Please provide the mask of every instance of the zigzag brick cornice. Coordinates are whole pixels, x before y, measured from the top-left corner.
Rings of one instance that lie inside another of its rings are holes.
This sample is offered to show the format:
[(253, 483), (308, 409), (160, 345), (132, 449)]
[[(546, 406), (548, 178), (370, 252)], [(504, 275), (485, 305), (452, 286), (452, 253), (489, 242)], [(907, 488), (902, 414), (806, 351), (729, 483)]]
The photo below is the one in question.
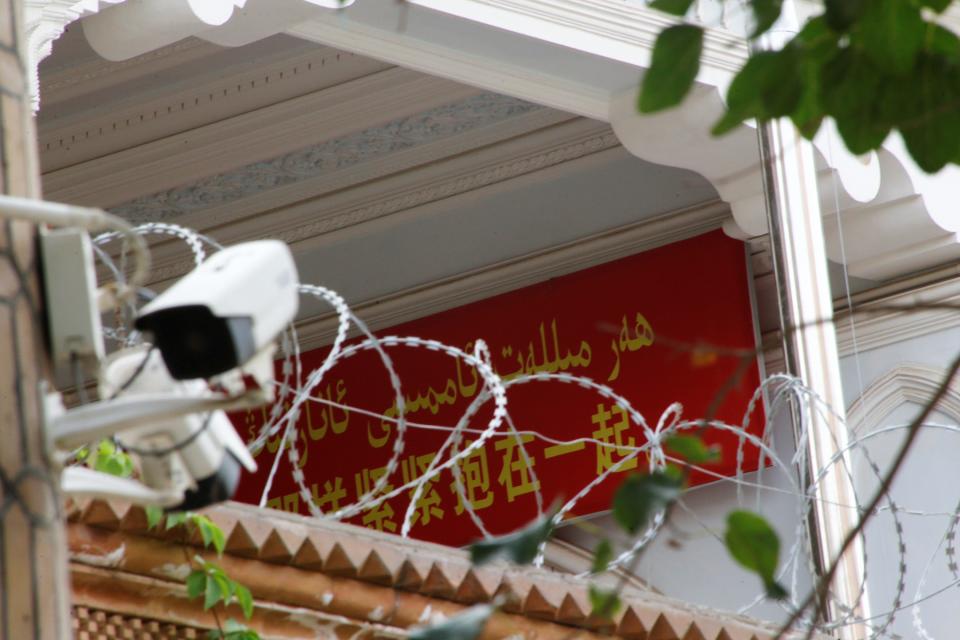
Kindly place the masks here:
[[(281, 634), (269, 624), (280, 613), (300, 612), (301, 620), (340, 620), (340, 624), (377, 625), (396, 632), (430, 620), (432, 614), (452, 615), (467, 606), (501, 596), (506, 604), (487, 626), (485, 638), (512, 635), (543, 638), (596, 637), (611, 633), (627, 638), (669, 640), (763, 640), (774, 637), (776, 628), (750, 619), (690, 605), (652, 593), (633, 590), (623, 591), (624, 607), (612, 622), (591, 617), (587, 581), (547, 570), (517, 567), (501, 563), (473, 567), (464, 551), (389, 535), (356, 526), (228, 503), (204, 511), (227, 535), (225, 555), (217, 561), (232, 577), (252, 589), (259, 614), (250, 624)], [(180, 597), (187, 554), (204, 554), (198, 536), (178, 527), (170, 531), (148, 530), (145, 513), (138, 507), (103, 501), (69, 502), (67, 509), (75, 591), (80, 604), (103, 607), (114, 592), (122, 609), (125, 602), (141, 602), (144, 617), (158, 617), (182, 625), (210, 626), (202, 611)], [(136, 596), (147, 590), (155, 605)], [(132, 594), (115, 594), (119, 584)], [(177, 604), (172, 616), (164, 603)]]

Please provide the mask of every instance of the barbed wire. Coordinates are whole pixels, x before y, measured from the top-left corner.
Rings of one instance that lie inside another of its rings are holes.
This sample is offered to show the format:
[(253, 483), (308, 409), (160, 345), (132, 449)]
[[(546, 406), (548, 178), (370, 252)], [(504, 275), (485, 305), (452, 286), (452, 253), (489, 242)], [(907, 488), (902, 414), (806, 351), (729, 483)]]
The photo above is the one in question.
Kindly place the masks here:
[[(587, 377), (561, 373), (531, 373), (504, 379), (495, 372), (487, 345), (477, 338), (471, 352), (427, 338), (411, 336), (375, 336), (336, 292), (321, 286), (302, 284), (299, 293), (329, 305), (336, 314), (337, 328), (333, 342), (319, 367), (306, 372), (296, 331), (291, 327), (281, 338), (280, 379), (276, 381), (276, 401), (248, 447), (256, 454), (273, 438), (281, 436), (259, 503), (264, 507), (282, 465), (284, 449), (291, 479), (312, 517), (348, 520), (395, 497), (410, 494), (399, 535), (411, 536), (421, 498), (444, 472), (449, 474), (459, 502), (481, 537), (492, 537), (490, 528), (467, 494), (460, 466), (494, 438), (511, 438), (534, 481), (535, 517), (544, 514), (544, 495), (523, 439), (531, 437), (553, 445), (583, 444), (616, 451), (620, 459), (584, 485), (553, 513), (557, 525), (601, 484), (643, 457), (651, 471), (682, 461), (670, 454), (665, 444), (674, 434), (714, 431), (732, 435), (736, 440), (733, 475), (728, 476), (705, 465), (688, 465), (698, 474), (736, 487), (736, 504), (745, 505), (747, 489), (755, 493), (754, 510), (763, 511), (765, 491), (795, 499), (794, 535), (778, 572), (778, 580), (789, 580), (791, 597), (780, 603), (786, 613), (797, 614), (799, 585), (812, 566), (808, 519), (819, 502), (819, 485), (836, 465), (853, 488), (854, 504), (829, 504), (856, 511), (862, 519), (888, 513), (892, 535), (883, 536), (878, 521), (863, 533), (889, 540), (896, 582), (889, 605), (871, 602), (873, 613), (869, 619), (856, 618), (850, 603), (843, 603), (846, 615), (825, 625), (805, 612), (797, 618), (799, 626), (826, 632), (851, 624), (866, 624), (873, 638), (900, 638), (891, 629), (897, 614), (909, 609), (918, 639), (933, 640), (924, 625), (920, 605), (960, 584), (956, 547), (960, 503), (951, 511), (927, 511), (898, 504), (889, 492), (874, 513), (866, 513), (856, 490), (858, 483), (848, 460), (862, 461), (861, 470), (880, 483), (884, 474), (867, 447), (871, 440), (909, 430), (910, 424), (891, 425), (853, 434), (837, 412), (798, 379), (784, 374), (769, 375), (751, 394), (738, 425), (713, 418), (685, 419), (680, 403), (669, 404), (653, 424), (616, 389)], [(308, 488), (296, 435), (300, 419), (311, 402), (370, 417), (395, 425), (393, 444), (383, 473), (351, 503), (324, 513)], [(509, 407), (510, 392), (523, 385), (573, 385), (617, 406), (624, 412), (642, 444), (611, 443), (591, 436), (560, 440), (535, 429), (517, 427)], [(407, 419), (401, 380), (389, 352), (399, 349), (422, 349), (445, 355), (475, 370), (482, 387), (454, 424), (427, 424)], [(315, 392), (338, 364), (363, 352), (372, 352), (380, 361), (393, 396), (394, 415), (336, 401)], [(904, 518), (948, 518), (948, 525), (924, 565), (912, 598), (906, 599), (908, 563)], [(813, 477), (808, 476), (807, 442), (809, 426), (816, 416), (840, 419), (850, 439)], [(411, 428), (448, 434), (422, 473), (396, 486), (390, 484), (407, 450), (407, 433)], [(215, 240), (176, 225), (151, 222), (135, 228), (137, 233), (169, 236), (185, 242), (196, 265), (203, 263), (209, 249), (221, 248)], [(625, 568), (658, 536), (665, 523), (661, 512), (637, 538), (610, 562), (607, 572)], [(786, 460), (776, 444), (774, 424), (795, 410), (800, 422), (792, 455)], [(96, 237), (97, 256), (118, 281), (123, 279), (123, 261), (118, 265), (100, 246), (116, 238), (116, 233)], [(924, 593), (938, 557), (953, 580)], [(721, 542), (722, 537), (682, 499), (678, 504), (708, 536)], [(137, 333), (107, 327), (107, 335), (126, 345), (141, 339)], [(923, 428), (960, 436), (960, 426), (927, 421)], [(747, 614), (767, 598), (759, 592), (738, 610)], [(492, 410), (482, 429), (472, 426), (482, 408), (492, 403)], [(750, 423), (761, 403), (765, 408), (762, 429)], [(358, 342), (347, 344), (351, 331), (361, 334)], [(864, 568), (868, 566), (867, 543), (862, 544)], [(865, 574), (860, 587), (862, 597), (867, 579)], [(756, 470), (745, 463), (757, 459)], [(542, 548), (536, 564), (544, 562)]]

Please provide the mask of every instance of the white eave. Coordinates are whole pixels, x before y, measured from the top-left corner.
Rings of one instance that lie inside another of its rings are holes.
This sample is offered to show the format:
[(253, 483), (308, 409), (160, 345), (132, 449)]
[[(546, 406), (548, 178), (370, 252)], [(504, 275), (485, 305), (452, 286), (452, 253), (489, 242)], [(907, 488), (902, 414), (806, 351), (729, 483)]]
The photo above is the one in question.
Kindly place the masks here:
[[(635, 0), (407, 0), (403, 3), (357, 0), (340, 10), (337, 0), (195, 0), (173, 3), (157, 0), (99, 2), (95, 0), (31, 0), (28, 4), (28, 28), (36, 61), (49, 52), (49, 45), (66, 23), (85, 14), (84, 29), (94, 49), (112, 58), (134, 56), (191, 35), (223, 45), (246, 44), (279, 32), (609, 123), (625, 147), (635, 155), (651, 162), (690, 169), (706, 177), (730, 205), (735, 221), (726, 228), (732, 236), (753, 237), (766, 232), (757, 146), (753, 129), (747, 126), (717, 140), (709, 135), (709, 127), (723, 111), (722, 93), (748, 52), (736, 1), (698, 0), (693, 13), (707, 26), (703, 62), (695, 94), (683, 107), (654, 117), (640, 117), (633, 107), (637, 83), (649, 61), (656, 34), (673, 20)], [(951, 189), (957, 169), (950, 168), (931, 178), (918, 170), (895, 135), (878, 154), (851, 158), (835, 134), (826, 128), (816, 141), (821, 202), (832, 260), (846, 263), (849, 274), (872, 280), (888, 280), (960, 258), (960, 213), (952, 206)], [(842, 235), (836, 221), (849, 228)]]

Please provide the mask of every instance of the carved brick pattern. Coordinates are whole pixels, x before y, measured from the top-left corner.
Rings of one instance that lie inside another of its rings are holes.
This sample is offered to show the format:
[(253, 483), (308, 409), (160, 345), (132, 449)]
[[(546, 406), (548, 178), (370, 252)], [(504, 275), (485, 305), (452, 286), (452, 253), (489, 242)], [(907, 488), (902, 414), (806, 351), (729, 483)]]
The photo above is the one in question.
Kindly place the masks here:
[[(561, 626), (556, 637), (571, 637), (561, 628), (572, 627), (630, 638), (656, 638), (660, 640), (768, 640), (776, 634), (776, 628), (747, 618), (690, 605), (652, 593), (629, 589), (623, 592), (624, 607), (612, 623), (591, 617), (587, 581), (552, 571), (515, 567), (500, 562), (474, 568), (466, 551), (402, 538), (360, 527), (227, 502), (204, 511), (226, 534), (225, 567), (235, 558), (234, 567), (243, 567), (249, 574), (280, 581), (284, 586), (282, 597), (264, 585), (250, 584), (258, 603), (302, 606), (319, 598), (310, 574), (326, 574), (325, 583), (332, 591), (362, 593), (361, 600), (381, 593), (372, 588), (363, 589), (349, 586), (362, 583), (406, 591), (439, 602), (453, 602), (465, 605), (491, 600), (496, 594), (506, 597), (505, 611)], [(68, 503), (67, 512), (72, 525), (70, 543), (75, 562), (103, 566), (99, 559), (120, 553), (122, 570), (142, 575), (161, 575), (163, 564), (184, 556), (181, 545), (186, 537), (180, 526), (169, 531), (148, 530), (142, 509), (127, 504), (102, 501), (77, 501)], [(340, 603), (337, 596), (327, 600), (353, 611), (362, 603)], [(300, 594), (296, 585), (302, 581), (304, 592)], [(372, 608), (374, 600), (362, 602)]]
[(73, 634), (76, 640), (196, 640), (206, 637), (206, 630), (149, 619), (127, 616), (87, 607), (73, 607), (71, 613)]
[(384, 125), (316, 145), (270, 160), (253, 163), (231, 172), (210, 177), (189, 185), (142, 197), (110, 210), (133, 222), (156, 221), (172, 221), (184, 214), (231, 202), (269, 190), (370, 161), (376, 158), (486, 126), (541, 109), (539, 105), (492, 93), (484, 93), (454, 104), (442, 106), (413, 116), (395, 120)]

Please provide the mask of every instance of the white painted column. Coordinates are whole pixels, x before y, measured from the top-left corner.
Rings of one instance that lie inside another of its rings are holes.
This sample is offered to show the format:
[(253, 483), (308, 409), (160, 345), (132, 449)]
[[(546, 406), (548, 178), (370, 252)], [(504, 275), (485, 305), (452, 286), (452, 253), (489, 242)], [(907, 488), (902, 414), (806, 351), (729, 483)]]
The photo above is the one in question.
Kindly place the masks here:
[[(760, 151), (768, 208), (768, 221), (778, 287), (787, 369), (833, 409), (833, 413), (821, 411), (810, 398), (802, 409), (808, 420), (808, 445), (809, 470), (813, 478), (824, 472), (815, 492), (812, 533), (816, 535), (820, 565), (825, 571), (838, 555), (844, 540), (859, 520), (851, 477), (852, 467), (846, 454), (836, 465), (830, 462), (838, 452), (845, 449), (849, 441), (841, 383), (825, 242), (813, 149), (788, 119), (778, 119), (759, 128)], [(842, 606), (832, 604), (826, 613), (831, 621), (841, 620), (850, 615), (863, 619), (870, 615), (864, 575), (862, 538), (857, 538), (841, 559), (830, 590)], [(863, 640), (871, 635), (863, 623), (846, 625), (836, 635), (845, 640)], [(792, 30), (773, 34), (770, 39), (786, 38)], [(794, 10), (788, 1), (784, 6), (785, 15)]]

